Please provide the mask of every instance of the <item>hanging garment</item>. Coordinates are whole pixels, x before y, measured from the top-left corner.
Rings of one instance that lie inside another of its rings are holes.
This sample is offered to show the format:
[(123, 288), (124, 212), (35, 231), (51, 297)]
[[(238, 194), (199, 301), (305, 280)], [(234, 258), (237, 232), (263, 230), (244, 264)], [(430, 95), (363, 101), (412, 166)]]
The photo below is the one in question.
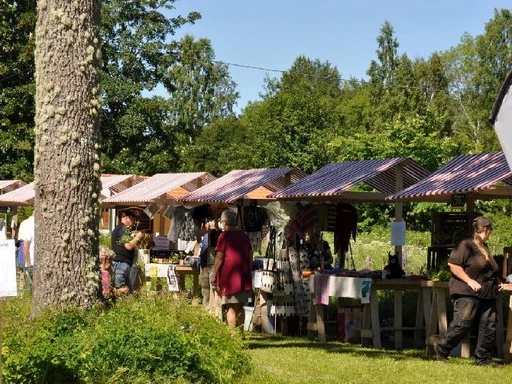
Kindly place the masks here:
[(180, 291), (179, 290), (178, 277), (177, 279), (175, 268), (176, 270), (176, 266), (172, 264), (168, 266), (167, 277), (168, 283), (168, 287), (169, 291), (176, 292)]
[(261, 232), (264, 223), (268, 217), (266, 213), (264, 208), (258, 207), (257, 208), (256, 201), (254, 201), (248, 206), (243, 206), (243, 227), (245, 231), (250, 232)]
[(338, 203), (336, 210), (336, 225), (334, 233), (334, 248), (337, 254), (341, 248), (342, 253), (347, 253), (351, 236), (355, 242), (356, 238), (357, 224), (357, 209), (349, 203)]
[(260, 253), (261, 251), (261, 246), (262, 232), (261, 231), (257, 232), (246, 232), (249, 237), (251, 243), (252, 249), (254, 253)]
[(290, 222), (289, 226), (292, 230), (294, 234), (298, 235), (300, 238), (304, 238), (307, 233), (312, 233), (319, 225), (320, 221), (317, 210), (315, 206), (311, 204), (304, 206), (300, 203), (297, 203), (296, 208), (296, 214), (294, 219)]
[(213, 213), (211, 209), (209, 204), (203, 204), (203, 205), (193, 208), (192, 213), (192, 218), (196, 221), (200, 223), (204, 222), (205, 219), (208, 219), (213, 217)]
[[(288, 256), (291, 272), (293, 288), (292, 300), (296, 314), (300, 316), (307, 316), (309, 313), (309, 284), (304, 282), (301, 276), (301, 271), (307, 267), (307, 261), (301, 261), (301, 257), (305, 257), (303, 251), (300, 256), (295, 247), (288, 247)], [(307, 258), (307, 251), (306, 256)]]
[(192, 216), (192, 212), (188, 211), (184, 215), (184, 220), (181, 226), (178, 236), (179, 240), (192, 241), (197, 240), (200, 236), (200, 229), (198, 229), (198, 226)]
[(169, 241), (173, 242), (177, 242), (181, 227), (185, 219), (185, 213), (189, 211), (181, 206), (175, 207), (169, 206), (165, 212), (165, 216), (171, 220), (168, 236)]

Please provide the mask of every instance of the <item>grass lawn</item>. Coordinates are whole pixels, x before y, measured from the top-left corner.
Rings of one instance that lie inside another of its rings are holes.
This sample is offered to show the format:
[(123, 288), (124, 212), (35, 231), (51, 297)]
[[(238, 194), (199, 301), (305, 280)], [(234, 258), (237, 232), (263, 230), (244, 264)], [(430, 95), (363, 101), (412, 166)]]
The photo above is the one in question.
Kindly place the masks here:
[(249, 333), (245, 342), (253, 364), (253, 370), (250, 376), (243, 377), (237, 383), (241, 384), (266, 383), (409, 383), (474, 383), (507, 382), (512, 375), (512, 365), (501, 368), (476, 367), (470, 358), (452, 358), (449, 364), (439, 362), (425, 355), (424, 350), (407, 350), (401, 351), (367, 348), (357, 345), (334, 342), (321, 343), (303, 338), (284, 337)]

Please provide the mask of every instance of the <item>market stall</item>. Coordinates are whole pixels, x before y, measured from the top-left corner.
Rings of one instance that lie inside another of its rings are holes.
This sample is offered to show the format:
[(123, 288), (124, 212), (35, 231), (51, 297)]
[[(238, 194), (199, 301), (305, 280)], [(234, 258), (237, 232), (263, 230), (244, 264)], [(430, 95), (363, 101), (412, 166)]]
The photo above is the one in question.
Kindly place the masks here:
[(164, 213), (168, 206), (176, 205), (177, 199), (215, 180), (214, 176), (206, 172), (189, 172), (187, 173), (166, 173), (156, 174), (129, 188), (102, 201), (102, 207), (114, 210), (117, 208), (132, 206), (139, 207), (146, 210), (152, 221), (152, 231), (161, 235), (166, 234), (169, 229), (170, 223), (165, 217)]
[[(3, 189), (4, 193), (0, 195), (0, 206), (11, 207), (12, 211), (14, 214), (19, 206), (33, 206), (35, 197), (34, 183), (24, 184), (26, 183), (21, 182), (19, 187), (15, 188), (11, 188)], [(134, 175), (123, 175), (105, 174), (100, 177), (101, 187), (101, 198), (104, 199), (114, 195), (138, 183), (144, 179), (142, 177)], [(100, 229), (105, 229), (109, 228), (109, 222), (115, 222), (113, 218), (109, 216), (108, 211), (102, 210), (101, 214)], [(0, 182), (0, 188), (2, 185)]]
[[(471, 233), (473, 219), (479, 215), (474, 209), (475, 200), (508, 199), (512, 197), (512, 173), (503, 152), (475, 154), (455, 156), (452, 160), (429, 176), (415, 184), (397, 193), (387, 197), (387, 201), (421, 201), (450, 203), (455, 211), (435, 214), (432, 219), (432, 241), (427, 253), (427, 270), (434, 271), (438, 269), (442, 261), (446, 261), (457, 240)], [(432, 306), (431, 314), (427, 323), (427, 353), (432, 353), (432, 346), (438, 334), (446, 333), (446, 308), (440, 304), (448, 295), (448, 289), (442, 284), (431, 284), (433, 300), (437, 304)], [(498, 344), (502, 346), (503, 336), (503, 312), (498, 315), (497, 338)], [(469, 341), (464, 340), (461, 351), (462, 356), (469, 356)], [(502, 355), (502, 348), (498, 347), (498, 354)], [(507, 254), (507, 246), (502, 255)]]
[(427, 257), (427, 269), (435, 269), (439, 261), (447, 258), (456, 240), (470, 234), (472, 229), (471, 223), (474, 218), (479, 215), (474, 209), (474, 201), (481, 200), (508, 199), (512, 197), (512, 174), (503, 152), (475, 154), (457, 156), (441, 168), (417, 183), (397, 193), (388, 196), (386, 200), (390, 202), (435, 202), (448, 203), (453, 207), (453, 212), (435, 213), (432, 218), (432, 238)]
[(4, 194), (19, 188), (26, 184), (26, 183), (20, 180), (0, 180), (0, 194)]
[[(261, 168), (263, 169), (239, 170), (234, 170), (203, 187), (198, 189), (179, 199), (184, 204), (198, 205), (209, 204), (218, 217), (223, 210), (227, 208), (235, 210), (238, 215), (238, 227), (245, 230), (252, 240), (254, 253), (260, 253), (264, 218), (268, 216), (267, 209), (268, 204), (276, 201), (276, 198), (268, 198), (271, 194), (299, 181), (307, 175), (303, 172), (294, 168)], [(272, 215), (270, 215), (270, 225), (276, 225), (272, 221)]]
[[(3, 221), (3, 226), (0, 230), (1, 231), (0, 238), (15, 238), (17, 229), (17, 206), (15, 205), (13, 206), (9, 204), (0, 202), (0, 212), (4, 213)], [(4, 195), (23, 187), (26, 183), (20, 180), (0, 180), (0, 196)], [(8, 225), (7, 220), (7, 213), (10, 213), (12, 218), (10, 225)]]
[[(271, 195), (295, 209), (288, 226), (290, 240), (287, 245), (288, 255), (299, 254), (301, 269), (299, 275), (304, 276), (305, 271), (319, 273), (318, 268), (325, 274), (341, 275), (348, 269), (353, 269), (353, 262), (345, 257), (352, 255), (350, 242), (355, 240), (357, 221), (357, 203), (362, 202), (386, 202), (385, 198), (395, 192), (411, 185), (428, 176), (429, 172), (410, 159), (397, 158), (393, 159), (356, 161), (330, 164), (293, 185)], [(310, 239), (316, 237), (323, 231), (334, 232), (333, 250), (338, 262), (334, 264), (334, 270), (328, 271), (322, 263), (325, 258), (325, 246), (315, 246), (318, 242), (312, 244)], [(313, 292), (306, 281), (301, 289), (298, 283), (292, 301), (297, 305), (296, 313), (303, 317), (309, 314), (300, 312), (303, 294), (312, 304), (319, 291), (316, 284)], [(404, 240), (395, 242), (397, 255), (391, 260), (396, 261), (397, 272), (401, 270), (399, 254)], [(395, 307), (395, 328), (401, 328), (401, 305)], [(377, 346), (380, 345), (380, 333), (374, 320), (372, 338)], [(396, 204), (395, 209), (395, 222), (402, 225), (401, 204)], [(395, 291), (395, 301), (401, 303), (403, 289), (393, 287), (388, 288)], [(377, 303), (372, 306), (366, 306), (367, 316), (373, 308), (373, 318), (378, 320)], [(315, 312), (316, 319), (323, 319), (323, 307), (316, 305)], [(362, 184), (367, 192), (353, 191)], [(390, 277), (395, 277), (395, 270), (389, 270)], [(311, 261), (319, 259), (320, 263), (313, 265)], [(343, 278), (333, 280), (342, 284)], [(356, 274), (349, 277), (368, 277)], [(323, 340), (323, 336), (319, 331), (318, 338)], [(293, 261), (291, 256), (288, 256), (289, 263)], [(282, 275), (281, 271), (276, 271), (278, 275)], [(313, 327), (311, 321), (308, 328)], [(397, 337), (399, 345), (401, 339)]]
[[(293, 168), (272, 169), (234, 170), (205, 186), (179, 199), (184, 204), (191, 204), (196, 205), (207, 204), (213, 213), (214, 218), (218, 218), (223, 210), (229, 208), (237, 212), (238, 227), (245, 230), (251, 240), (252, 248), (255, 255), (262, 254), (262, 241), (268, 238), (271, 244), (275, 244), (275, 239), (284, 227), (286, 221), (283, 217), (284, 213), (274, 198), (268, 198), (269, 195), (301, 180), (307, 175), (303, 172)], [(272, 333), (274, 328), (268, 318), (266, 295), (265, 288), (256, 290), (255, 316), (265, 332)], [(271, 248), (267, 247), (267, 255)]]

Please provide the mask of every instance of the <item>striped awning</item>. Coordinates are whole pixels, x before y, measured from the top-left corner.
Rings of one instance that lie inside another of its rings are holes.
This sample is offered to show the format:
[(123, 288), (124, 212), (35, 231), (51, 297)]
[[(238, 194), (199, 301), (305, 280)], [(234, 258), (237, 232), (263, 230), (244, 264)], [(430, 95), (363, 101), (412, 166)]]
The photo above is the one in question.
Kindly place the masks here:
[(460, 155), (454, 158), (447, 164), (424, 179), (400, 192), (388, 197), (387, 200), (400, 201), (435, 201), (443, 202), (450, 201), (452, 194), (469, 194), (474, 195), (476, 199), (512, 198), (512, 175), (503, 152), (478, 154)]
[(100, 179), (102, 188), (101, 193), (103, 199), (111, 196), (127, 189), (143, 181), (145, 178), (141, 176), (129, 174), (124, 174), (120, 175), (116, 174), (102, 174)]
[[(102, 188), (101, 194), (103, 198), (111, 195), (143, 180), (140, 176), (132, 175), (119, 175), (105, 174), (100, 177)], [(0, 206), (33, 206), (35, 198), (34, 182), (28, 184), (4, 194), (0, 195)]]
[[(234, 203), (240, 199), (249, 199), (248, 194), (262, 187), (266, 188), (269, 194), (283, 188), (287, 185), (295, 183), (307, 176), (303, 171), (293, 168), (260, 168), (262, 169), (240, 170), (234, 170), (205, 186), (194, 191), (180, 199), (182, 202), (203, 202)], [(261, 197), (266, 199), (268, 195)]]
[[(270, 196), (280, 199), (326, 199), (365, 200), (372, 201), (376, 200), (383, 201), (384, 197), (396, 191), (397, 168), (401, 166), (403, 186), (409, 186), (428, 176), (430, 172), (412, 160), (404, 158), (391, 158), (393, 159), (352, 161), (329, 164), (295, 184), (273, 194)], [(377, 199), (375, 192), (352, 193), (351, 189), (360, 184), (365, 184), (380, 193)]]
[(214, 176), (206, 172), (191, 172), (189, 173), (168, 173), (156, 174), (150, 177), (136, 185), (109, 198), (103, 201), (103, 204), (110, 205), (118, 205), (144, 204), (154, 202), (160, 200), (163, 202), (167, 200), (173, 200), (215, 180)]
[(34, 204), (35, 193), (34, 188), (34, 184), (33, 182), (11, 191), (0, 195), (0, 206), (30, 206)]
[(16, 189), (24, 185), (26, 183), (20, 180), (0, 180), (0, 193), (6, 193)]

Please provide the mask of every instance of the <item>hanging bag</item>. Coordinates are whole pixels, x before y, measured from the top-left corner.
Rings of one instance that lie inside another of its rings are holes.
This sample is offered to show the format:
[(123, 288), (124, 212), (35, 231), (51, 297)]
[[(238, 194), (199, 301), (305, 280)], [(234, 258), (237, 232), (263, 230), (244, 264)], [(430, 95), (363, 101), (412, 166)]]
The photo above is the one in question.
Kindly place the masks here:
[(274, 292), (276, 279), (275, 276), (275, 250), (276, 232), (275, 228), (271, 226), (269, 230), (269, 244), (268, 244), (265, 258), (263, 260), (263, 270), (262, 274), (261, 287), (260, 289), (264, 292), (270, 293)]

